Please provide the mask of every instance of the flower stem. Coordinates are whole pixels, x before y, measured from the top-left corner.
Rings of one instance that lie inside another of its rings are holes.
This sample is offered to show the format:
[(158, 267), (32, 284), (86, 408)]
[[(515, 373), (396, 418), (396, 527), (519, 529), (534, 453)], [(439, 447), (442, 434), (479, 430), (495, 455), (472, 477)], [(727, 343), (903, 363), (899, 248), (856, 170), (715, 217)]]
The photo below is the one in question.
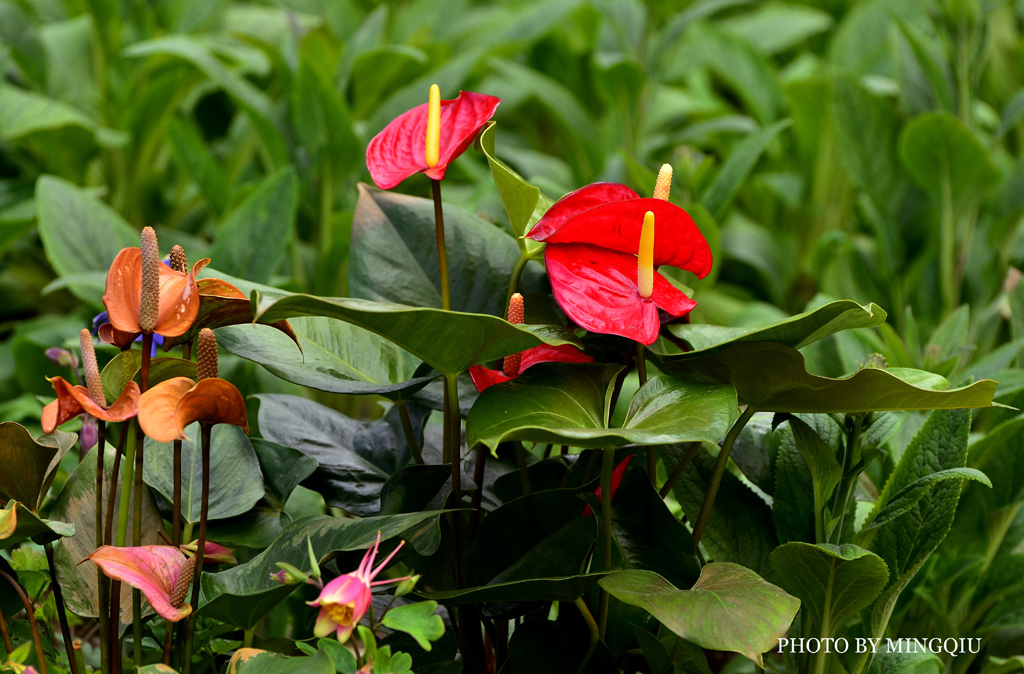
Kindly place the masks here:
[(8, 581), (19, 596), (25, 609), (35, 644), (37, 653), (39, 667), (42, 674), (47, 674), (46, 660), (39, 632), (37, 623), (35, 618), (33, 605), (17, 582), (9, 575), (6, 572), (0, 571), (0, 575)]
[(107, 506), (104, 530), (103, 544), (109, 545), (112, 544), (113, 536), (115, 501), (117, 491), (116, 487), (119, 475), (121, 458), (123, 452), (125, 448), (126, 439), (131, 429), (130, 424), (121, 424), (121, 431), (119, 437), (117, 446), (115, 450), (114, 461), (108, 487)]
[(584, 672), (597, 647), (600, 640), (600, 632), (592, 614), (581, 597), (577, 597), (574, 601), (575, 606), (577, 607), (581, 614), (590, 631), (590, 639), (587, 652), (577, 671), (578, 674)]
[[(137, 443), (135, 461), (132, 544), (136, 546), (141, 546), (142, 528), (142, 515), (144, 455), (144, 435), (140, 425), (136, 425)], [(142, 612), (141, 591), (133, 588), (132, 593), (133, 619), (133, 657), (136, 668), (140, 668), (142, 664)], [(140, 392), (145, 393), (148, 388), (148, 382), (153, 341), (153, 333), (143, 333), (140, 375)]]
[(192, 654), (194, 634), (196, 625), (196, 614), (199, 605), (200, 583), (204, 559), (209, 502), (210, 478), (210, 445), (212, 424), (205, 422), (201, 422), (202, 486), (202, 495), (200, 521), (195, 558), (195, 565), (191, 601), (193, 612), (189, 617), (185, 632), (184, 654), (182, 660), (182, 669), (184, 674), (190, 674), (192, 667)]
[(684, 455), (666, 481), (659, 492), (659, 496), (664, 499), (668, 496), (675, 484), (681, 477), (686, 467), (699, 450), (701, 446), (700, 442), (691, 442)]
[[(110, 582), (97, 565), (98, 609), (98, 619), (100, 627), (100, 641), (101, 671), (106, 672), (109, 667), (109, 623), (108, 616), (110, 608)], [(105, 453), (106, 425), (103, 420), (97, 420), (98, 426), (97, 432), (96, 457), (96, 544), (98, 549), (104, 542), (103, 489), (105, 468), (104, 461)], [(62, 620), (61, 626), (63, 631), (66, 619), (63, 613), (63, 604), (59, 608)], [(48, 560), (52, 566), (52, 549), (47, 545)], [(68, 650), (69, 660), (74, 661), (73, 650)], [(56, 576), (52, 573), (52, 578), (55, 588), (58, 587)], [(67, 633), (64, 633), (65, 642), (69, 638)], [(112, 491), (115, 483), (111, 482)], [(70, 643), (66, 644), (70, 648)]]
[[(604, 449), (602, 455), (601, 490), (601, 522), (602, 570), (610, 569), (612, 562), (612, 526), (611, 485), (615, 459), (615, 453), (613, 449)], [(609, 599), (608, 592), (602, 589), (600, 593), (599, 604), (599, 635), (602, 639), (606, 636)]]
[(451, 309), (450, 289), (447, 256), (445, 239), (443, 213), (441, 197), (441, 184), (439, 180), (431, 179), (432, 193), (434, 203), (435, 223), (442, 303), (442, 309), (447, 310)]
[(401, 400), (396, 403), (398, 409), (404, 436), (415, 461), (419, 466), (424, 464), (421, 448), (416, 438), (407, 404), (405, 400)]
[(7, 655), (13, 650), (13, 648), (6, 622), (3, 615), (2, 610), (0, 610), (0, 635), (2, 638)]
[[(635, 357), (638, 376), (639, 387), (643, 387), (648, 382), (646, 362), (645, 345), (640, 342), (636, 342), (636, 353)], [(657, 458), (655, 450), (653, 446), (648, 446), (645, 451), (646, 456), (647, 470), (651, 484), (656, 486), (657, 482)]]
[(526, 266), (530, 259), (525, 252), (520, 255), (512, 271), (510, 281), (508, 293), (505, 304), (506, 308), (509, 305), (512, 295), (518, 292), (518, 287), (521, 276)]
[(473, 479), (477, 487), (472, 496), (468, 538), (471, 543), (475, 538), (479, 524), (483, 489), (486, 467), (486, 462), (489, 452), (485, 445), (479, 444), (477, 450)]
[[(79, 674), (78, 664), (73, 646), (60, 584), (57, 577), (52, 543), (48, 543), (43, 546), (47, 557), (48, 567), (61, 633), (72, 674)], [(97, 447), (101, 448), (102, 444), (98, 443)]]
[(181, 504), (182, 492), (181, 488), (182, 466), (182, 440), (175, 440), (173, 443), (173, 495), (172, 528), (172, 545), (176, 547), (181, 546), (181, 528), (182, 524), (181, 519)]
[(752, 406), (748, 406), (729, 430), (718, 456), (708, 485), (706, 494), (693, 529), (693, 538), (695, 546), (698, 546), (710, 516), (714, 503), (734, 442), (746, 424), (756, 411)]

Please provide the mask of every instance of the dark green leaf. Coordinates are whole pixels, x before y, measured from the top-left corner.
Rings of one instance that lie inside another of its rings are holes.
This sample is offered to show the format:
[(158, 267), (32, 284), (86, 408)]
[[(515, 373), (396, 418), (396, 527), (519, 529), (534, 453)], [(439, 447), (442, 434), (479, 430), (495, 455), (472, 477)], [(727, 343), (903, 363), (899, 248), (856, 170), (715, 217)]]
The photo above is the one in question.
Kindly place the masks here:
[(702, 194), (700, 200), (717, 221), (723, 220), (733, 199), (763, 153), (778, 134), (790, 125), (790, 120), (781, 120), (746, 138), (735, 147), (718, 173), (715, 179)]
[(600, 581), (600, 586), (621, 601), (644, 609), (679, 636), (705, 648), (737, 652), (762, 665), (762, 654), (775, 647), (779, 638), (785, 635), (800, 606), (799, 601), (744, 567), (727, 563), (713, 563), (704, 567), (699, 580), (690, 590), (679, 590), (656, 573), (640, 570), (619, 571)]
[(13, 499), (20, 502), (30, 509), (36, 510), (44, 483), (52, 461), (58, 455), (58, 449), (54, 446), (38, 443), (24, 427), (14, 422), (2, 422), (0, 426), (0, 502), (6, 502)]

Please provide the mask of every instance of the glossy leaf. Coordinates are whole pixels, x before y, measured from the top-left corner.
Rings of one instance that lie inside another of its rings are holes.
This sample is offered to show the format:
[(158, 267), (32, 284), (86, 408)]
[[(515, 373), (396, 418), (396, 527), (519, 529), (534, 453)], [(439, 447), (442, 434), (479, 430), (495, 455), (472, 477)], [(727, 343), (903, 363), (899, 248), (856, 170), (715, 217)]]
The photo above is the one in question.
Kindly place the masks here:
[(825, 637), (837, 635), (847, 620), (869, 606), (885, 585), (889, 575), (886, 565), (877, 555), (854, 545), (811, 544), (802, 542), (792, 542), (781, 546), (772, 553), (770, 560), (771, 572), (768, 576), (786, 591), (800, 599), (805, 618), (812, 627), (803, 628)]
[[(255, 452), (244, 432), (235, 426), (220, 424), (213, 426), (211, 434), (211, 468), (209, 510), (209, 520), (224, 519), (247, 512), (264, 496), (263, 477)], [(182, 443), (182, 489), (181, 512), (182, 520), (187, 523), (198, 523), (200, 518), (202, 470), (200, 432), (199, 423), (193, 423), (185, 429), (186, 438)], [(169, 502), (173, 502), (173, 444), (160, 442), (147, 438), (145, 455), (144, 480)]]
[(476, 364), (491, 361), (544, 343), (555, 345), (575, 343), (575, 339), (563, 330), (548, 326), (512, 325), (495, 316), (454, 312), (344, 298), (321, 298), (308, 295), (295, 294), (273, 299), (257, 299), (256, 319), (271, 322), (299, 316), (324, 316), (340, 319), (378, 334), (421, 359), (443, 374), (457, 374)]
[[(289, 525), (272, 545), (248, 562), (215, 574), (203, 574), (202, 583), (204, 603), (199, 610), (200, 614), (247, 629), (256, 624), (295, 588), (281, 585), (270, 579), (270, 574), (278, 570), (276, 562), (285, 562), (304, 570), (309, 570), (307, 539), (321, 562), (332, 552), (363, 550), (371, 547), (380, 531), (384, 542), (402, 534), (409, 539), (414, 539), (414, 533), (422, 528), (436, 526), (439, 511), (357, 519), (337, 518), (326, 516), (305, 519)], [(430, 555), (433, 550), (420, 551)]]
[(31, 539), (39, 544), (51, 543), (63, 537), (75, 535), (75, 528), (73, 524), (55, 520), (42, 519), (16, 500), (9, 500), (4, 509), (0, 510), (0, 550), (5, 550), (19, 545), (25, 541)]
[[(722, 349), (735, 343), (756, 341), (777, 342), (797, 349), (844, 330), (876, 327), (884, 323), (887, 313), (874, 303), (864, 306), (850, 300), (839, 300), (768, 326), (757, 328), (716, 326), (703, 324), (673, 324), (668, 327), (673, 335), (687, 342), (692, 350), (682, 354), (681, 358), (692, 358), (707, 351)], [(674, 355), (682, 353), (660, 342), (655, 346), (663, 346), (662, 355)]]
[(690, 590), (680, 590), (655, 573), (642, 570), (619, 571), (600, 581), (600, 586), (621, 601), (644, 609), (679, 636), (704, 648), (737, 652), (762, 665), (762, 654), (774, 648), (779, 638), (785, 635), (800, 606), (799, 601), (744, 567), (727, 563), (713, 563), (704, 567), (699, 580)]
[(479, 441), (494, 450), (499, 443), (508, 440), (555, 443), (597, 448), (635, 443), (662, 444), (704, 440), (715, 443), (724, 436), (737, 413), (733, 390), (727, 386), (711, 386), (673, 377), (655, 377), (635, 395), (622, 428), (608, 428), (608, 421), (611, 387), (620, 368), (611, 364), (539, 364), (512, 381), (489, 388), (480, 395), (467, 420), (467, 439), (471, 447)]
[(16, 500), (34, 509), (38, 503), (43, 484), (51, 463), (58, 453), (58, 448), (37, 443), (25, 427), (13, 422), (2, 422), (0, 426), (0, 502)]
[(335, 665), (326, 651), (319, 651), (311, 657), (299, 656), (288, 656), (253, 648), (242, 648), (234, 652), (228, 665), (227, 674), (307, 674), (335, 674)]
[(690, 373), (716, 383), (734, 386), (741, 402), (763, 411), (820, 413), (825, 412), (851, 413), (884, 410), (920, 410), (991, 406), (997, 383), (991, 380), (983, 380), (961, 388), (949, 389), (947, 380), (918, 370), (865, 368), (846, 378), (836, 379), (817, 376), (807, 372), (802, 354), (791, 347), (771, 342), (745, 342), (732, 345), (720, 351), (701, 354), (694, 358), (674, 361), (665, 366), (665, 371)]
[(289, 321), (298, 341), (298, 346), (284, 334), (267, 326), (240, 325), (221, 328), (216, 331), (219, 345), (230, 353), (258, 363), (274, 374), (290, 382), (333, 393), (356, 394), (380, 394), (392, 399), (401, 399), (414, 393), (440, 375), (433, 373), (416, 377), (416, 370), (423, 363), (407, 352), (373, 333), (340, 320), (318, 317), (301, 317)]

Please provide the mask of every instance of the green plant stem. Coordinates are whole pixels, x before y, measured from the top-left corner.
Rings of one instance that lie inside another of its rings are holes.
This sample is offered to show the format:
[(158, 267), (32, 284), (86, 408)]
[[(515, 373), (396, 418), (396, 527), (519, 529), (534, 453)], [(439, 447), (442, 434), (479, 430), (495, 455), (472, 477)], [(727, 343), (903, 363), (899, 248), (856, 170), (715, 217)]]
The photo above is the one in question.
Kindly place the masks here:
[[(100, 649), (101, 671), (109, 671), (109, 636), (110, 582), (97, 565), (98, 609), (98, 620), (100, 628)], [(98, 426), (98, 435), (95, 449), (96, 455), (96, 542), (97, 548), (101, 547), (104, 543), (103, 488), (105, 468), (104, 461), (105, 451), (106, 425), (104, 420), (97, 420)], [(52, 553), (47, 545), (48, 561), (52, 564)], [(66, 616), (61, 612), (62, 630), (66, 621)], [(68, 650), (68, 657), (72, 659), (73, 650)], [(56, 576), (53, 574), (53, 584), (57, 586)], [(111, 482), (111, 492), (115, 491)], [(63, 612), (63, 604), (58, 610)], [(65, 639), (69, 638), (65, 633)]]
[[(461, 509), (462, 505), (461, 465), (461, 414), (460, 410), (456, 375), (445, 375), (446, 389), (446, 400), (448, 404), (448, 431), (447, 443), (451, 467), (453, 508)], [(466, 571), (464, 562), (465, 544), (461, 515), (457, 511), (454, 520), (454, 531), (456, 539), (456, 571), (458, 588), (463, 590), (466, 586)]]
[(419, 466), (424, 464), (422, 452), (416, 437), (412, 424), (408, 406), (405, 400), (401, 400), (396, 403), (398, 409), (404, 436), (415, 461)]
[[(648, 382), (646, 363), (645, 345), (637, 341), (635, 355), (639, 386), (642, 387)], [(657, 458), (655, 450), (653, 446), (648, 446), (645, 451), (648, 475), (652, 485), (657, 485)]]
[(439, 266), (442, 303), (442, 309), (447, 310), (451, 309), (449, 276), (445, 237), (442, 202), (441, 197), (441, 182), (432, 178), (431, 182), (434, 205), (436, 240)]
[(755, 412), (754, 406), (748, 406), (729, 430), (716, 461), (706, 494), (693, 529), (693, 538), (695, 546), (698, 546), (713, 508), (714, 502), (733, 446), (737, 437)]
[(948, 178), (943, 178), (941, 186), (941, 214), (940, 237), (940, 281), (942, 293), (944, 315), (948, 315), (955, 309), (957, 301), (956, 293), (957, 287), (955, 275), (955, 215), (953, 209), (952, 189)]
[(209, 502), (210, 475), (210, 444), (212, 424), (205, 422), (201, 422), (202, 486), (202, 494), (200, 520), (191, 598), (192, 614), (189, 616), (185, 631), (184, 651), (182, 661), (183, 674), (190, 674), (192, 667), (192, 655), (194, 635), (196, 624), (196, 614), (199, 606), (200, 584), (204, 559)]
[(6, 572), (0, 571), (0, 576), (3, 576), (13, 588), (21, 600), (28, 618), (36, 649), (41, 673), (47, 674), (46, 660), (39, 632), (37, 623), (35, 618), (33, 605), (17, 582), (9, 575)]
[(832, 508), (833, 517), (838, 517), (835, 527), (822, 536), (824, 526), (821, 509), (816, 512), (816, 530), (817, 542), (829, 542), (837, 544), (841, 543), (842, 531), (849, 500), (855, 489), (857, 475), (851, 475), (852, 466), (858, 461), (860, 453), (858, 447), (865, 417), (859, 414), (855, 420), (854, 426), (847, 438), (843, 459), (841, 483), (834, 500)]
[(681, 477), (686, 467), (692, 459), (701, 448), (700, 442), (688, 443), (688, 448), (685, 453), (671, 473), (659, 492), (659, 496), (664, 499), (668, 496), (675, 484)]
[[(48, 543), (43, 546), (47, 558), (49, 574), (61, 631), (67, 657), (72, 674), (80, 674), (73, 646), (60, 584), (57, 577), (52, 543)], [(98, 442), (97, 447), (101, 446)]]
[(182, 471), (182, 440), (174, 440), (173, 445), (173, 493), (172, 516), (172, 544), (175, 548), (181, 545), (181, 529), (182, 525), (181, 518), (181, 505), (182, 491), (181, 487)]
[(523, 494), (524, 496), (528, 496), (532, 493), (532, 489), (530, 477), (526, 460), (526, 451), (521, 441), (515, 441), (514, 445)]
[[(602, 456), (601, 487), (601, 532), (602, 570), (610, 569), (612, 562), (612, 527), (611, 482), (615, 459), (615, 453), (613, 449), (604, 449)], [(599, 635), (602, 640), (605, 636), (607, 627), (609, 597), (608, 592), (602, 589), (599, 596)]]
[(106, 517), (104, 532), (103, 544), (108, 545), (112, 544), (113, 536), (115, 502), (117, 491), (117, 485), (120, 469), (121, 457), (126, 445), (126, 440), (131, 430), (130, 424), (121, 424), (120, 433), (115, 453), (111, 476), (108, 489)]
[(507, 308), (514, 293), (518, 292), (518, 287), (521, 276), (530, 259), (524, 251), (515, 264), (512, 271), (509, 286), (508, 294), (506, 299), (505, 306)]
[(250, 648), (252, 647), (256, 625), (253, 625), (252, 627), (243, 631), (243, 648)]
[(577, 607), (590, 632), (590, 640), (588, 645), (588, 649), (583, 660), (577, 670), (577, 674), (582, 674), (585, 670), (598, 646), (601, 637), (599, 628), (592, 614), (581, 597), (577, 597), (574, 601), (575, 606)]

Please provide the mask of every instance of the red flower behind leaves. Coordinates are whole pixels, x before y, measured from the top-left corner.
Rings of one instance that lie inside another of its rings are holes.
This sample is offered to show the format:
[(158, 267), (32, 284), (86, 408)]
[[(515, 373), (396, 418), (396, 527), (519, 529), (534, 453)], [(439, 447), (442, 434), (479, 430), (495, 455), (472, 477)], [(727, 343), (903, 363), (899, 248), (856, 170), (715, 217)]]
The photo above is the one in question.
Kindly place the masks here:
[(424, 103), (398, 116), (370, 141), (366, 154), (367, 166), (374, 182), (380, 189), (391, 189), (416, 172), (424, 172), (432, 179), (443, 180), (448, 164), (464, 152), (487, 121), (491, 118), (501, 99), (487, 95), (461, 91), (457, 99), (440, 101), (440, 139), (438, 160), (435, 166), (429, 166), (425, 156), (425, 144), (428, 115), (428, 104)]
[(688, 270), (702, 278), (710, 272), (712, 264), (710, 248), (691, 218), (684, 210), (666, 200), (658, 198), (640, 198), (636, 192), (622, 185), (596, 182), (569, 194), (554, 204), (527, 236), (546, 243), (545, 260), (555, 299), (571, 320), (589, 331), (622, 336), (644, 344), (652, 344), (657, 338), (660, 326), (658, 308), (676, 316), (684, 315), (697, 304), (655, 271), (653, 292), (649, 298), (641, 297), (638, 288), (637, 254), (645, 213), (653, 212), (656, 224), (653, 263), (655, 267), (665, 264)]

